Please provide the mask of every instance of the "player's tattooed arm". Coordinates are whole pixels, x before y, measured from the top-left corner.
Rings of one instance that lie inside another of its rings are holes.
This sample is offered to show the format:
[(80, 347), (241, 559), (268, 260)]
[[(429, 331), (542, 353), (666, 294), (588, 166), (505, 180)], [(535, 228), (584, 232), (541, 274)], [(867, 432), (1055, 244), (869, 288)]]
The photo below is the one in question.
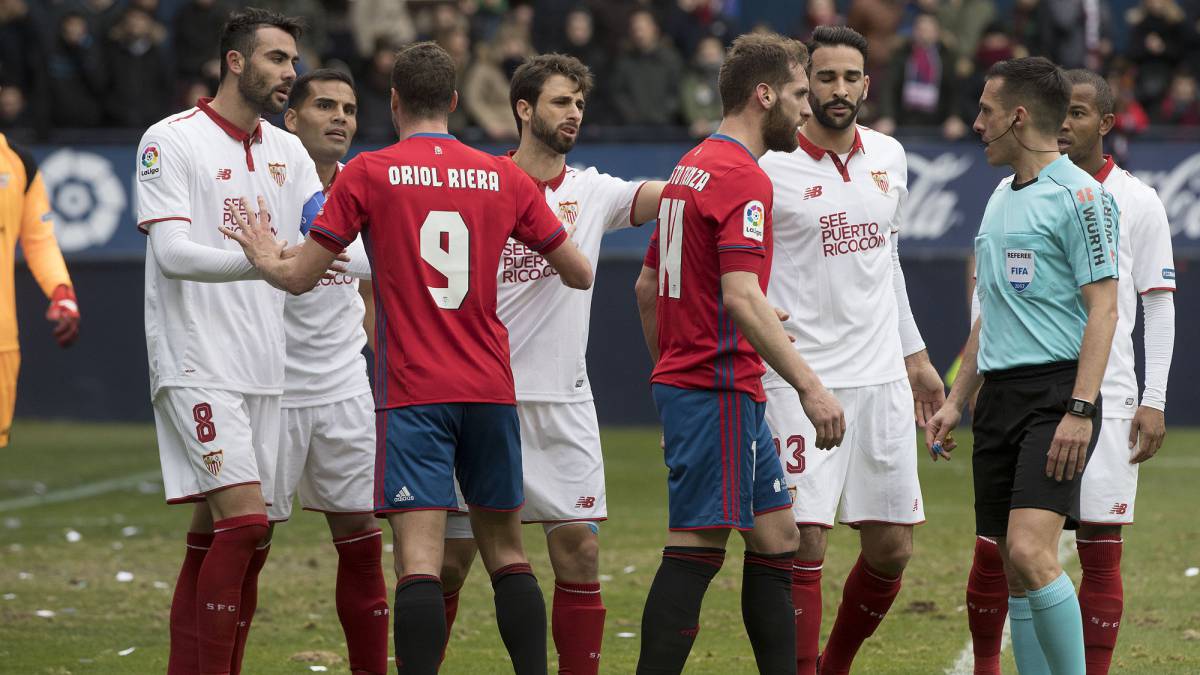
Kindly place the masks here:
[(228, 209), (236, 226), (232, 228), (221, 226), (220, 230), (241, 245), (247, 258), (267, 282), (279, 289), (295, 294), (301, 294), (310, 290), (331, 271), (345, 273), (345, 266), (338, 262), (339, 256), (319, 245), (303, 245), (289, 249), (284, 242), (277, 240), (271, 229), (268, 209), (263, 197), (258, 197), (258, 212), (250, 209), (245, 199), (241, 199), (241, 209)]

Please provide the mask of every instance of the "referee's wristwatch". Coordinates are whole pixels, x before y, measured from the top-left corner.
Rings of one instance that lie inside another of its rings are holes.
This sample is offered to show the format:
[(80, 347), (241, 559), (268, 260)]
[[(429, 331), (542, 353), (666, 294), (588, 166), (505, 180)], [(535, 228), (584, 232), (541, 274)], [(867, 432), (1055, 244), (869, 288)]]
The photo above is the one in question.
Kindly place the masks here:
[(1097, 408), (1095, 404), (1081, 399), (1073, 398), (1069, 400), (1067, 409), (1068, 413), (1077, 416), (1091, 419), (1095, 417), (1097, 412)]

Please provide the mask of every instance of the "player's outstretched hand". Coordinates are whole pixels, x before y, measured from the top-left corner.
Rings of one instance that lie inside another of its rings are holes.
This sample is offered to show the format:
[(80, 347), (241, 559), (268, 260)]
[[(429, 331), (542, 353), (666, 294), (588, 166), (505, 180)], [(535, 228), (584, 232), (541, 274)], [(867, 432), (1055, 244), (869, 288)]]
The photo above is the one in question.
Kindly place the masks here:
[(951, 432), (956, 428), (961, 419), (961, 412), (955, 405), (943, 405), (926, 421), (925, 430), (925, 442), (932, 459), (936, 462), (940, 457), (950, 461), (952, 451), (957, 447)]
[(1047, 456), (1046, 476), (1057, 481), (1070, 480), (1083, 472), (1086, 462), (1087, 448), (1090, 442), (1093, 422), (1091, 419), (1067, 413), (1057, 428)]
[(807, 394), (800, 396), (801, 403), (806, 415), (815, 428), (816, 434), (815, 444), (819, 449), (828, 450), (841, 445), (846, 429), (846, 424), (843, 409), (837, 398), (825, 387), (821, 386)]
[(926, 427), (929, 420), (945, 404), (945, 391), (942, 379), (934, 367), (927, 359), (909, 369), (908, 373), (914, 401), (914, 415), (917, 425), (922, 428)]
[(258, 267), (265, 261), (282, 259), (286, 244), (277, 240), (270, 225), (271, 217), (264, 199), (260, 196), (257, 201), (258, 212), (251, 210), (245, 198), (239, 199), (240, 208), (226, 207), (236, 227), (219, 226), (220, 231), (240, 244), (251, 263)]
[(1130, 460), (1130, 464), (1138, 464), (1152, 458), (1161, 447), (1166, 433), (1164, 412), (1147, 406), (1139, 406), (1132, 422), (1129, 440), (1129, 448), (1134, 451)]
[(72, 345), (77, 339), (79, 335), (79, 324), (80, 316), (77, 302), (73, 289), (65, 284), (61, 284), (53, 291), (50, 304), (46, 314), (46, 319), (54, 324), (53, 335), (60, 347), (66, 348)]
[[(786, 322), (790, 317), (790, 315), (782, 309), (777, 307), (773, 307), (774, 311), (777, 317), (781, 323)], [(796, 338), (790, 334), (786, 334), (791, 343), (796, 343)]]

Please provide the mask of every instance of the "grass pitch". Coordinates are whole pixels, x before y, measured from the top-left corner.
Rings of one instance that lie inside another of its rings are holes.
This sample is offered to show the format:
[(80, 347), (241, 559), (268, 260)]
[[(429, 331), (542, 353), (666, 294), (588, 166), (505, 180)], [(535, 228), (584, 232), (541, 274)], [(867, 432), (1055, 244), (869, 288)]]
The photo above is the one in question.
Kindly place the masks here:
[[(153, 430), (147, 426), (18, 422), (0, 474), (0, 673), (80, 673), (145, 674), (165, 672), (168, 640), (167, 618), (190, 509), (163, 504)], [(1136, 526), (1127, 529), (1124, 561), (1126, 608), (1113, 674), (1200, 673), (1200, 576), (1186, 576), (1186, 569), (1200, 566), (1200, 534), (1191, 515), (1200, 478), (1200, 430), (1172, 429), (1158, 458), (1143, 466)], [(894, 607), (876, 635), (865, 644), (856, 663), (855, 673), (940, 674), (952, 668), (969, 639), (963, 607), (965, 581), (974, 542), (968, 442), (951, 464), (920, 462), (928, 523), (917, 529), (915, 554)], [(665, 473), (656, 429), (609, 429), (603, 435), (607, 463), (610, 519), (601, 529), (603, 590), (608, 611), (602, 672), (632, 674), (636, 662), (641, 608), (659, 559), (666, 519)], [(278, 530), (260, 586), (260, 600), (246, 656), (246, 675), (346, 671), (344, 642), (332, 600), (336, 556), (321, 516), (301, 512)], [(726, 567), (710, 587), (688, 673), (753, 673), (753, 659), (741, 622), (738, 594), (742, 541), (733, 536)], [(494, 625), (491, 591), (479, 567), (468, 581), (443, 673), (511, 673)], [(834, 530), (825, 567), (823, 640), (835, 616), (843, 579), (857, 554), (856, 534), (845, 527)], [(526, 529), (527, 547), (549, 601), (552, 581), (540, 527)], [(1072, 557), (1067, 570), (1078, 582), (1078, 563)], [(1007, 649), (1005, 672), (1016, 673)]]

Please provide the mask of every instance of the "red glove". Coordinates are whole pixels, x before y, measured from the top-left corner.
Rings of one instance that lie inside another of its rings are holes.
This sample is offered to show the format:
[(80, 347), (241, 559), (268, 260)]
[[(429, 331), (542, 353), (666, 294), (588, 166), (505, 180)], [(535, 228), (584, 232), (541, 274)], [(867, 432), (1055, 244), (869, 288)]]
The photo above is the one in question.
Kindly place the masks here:
[(71, 346), (78, 339), (80, 315), (75, 295), (71, 287), (64, 284), (57, 287), (52, 294), (51, 302), (46, 314), (47, 320), (56, 323), (53, 334), (59, 345), (64, 348)]

